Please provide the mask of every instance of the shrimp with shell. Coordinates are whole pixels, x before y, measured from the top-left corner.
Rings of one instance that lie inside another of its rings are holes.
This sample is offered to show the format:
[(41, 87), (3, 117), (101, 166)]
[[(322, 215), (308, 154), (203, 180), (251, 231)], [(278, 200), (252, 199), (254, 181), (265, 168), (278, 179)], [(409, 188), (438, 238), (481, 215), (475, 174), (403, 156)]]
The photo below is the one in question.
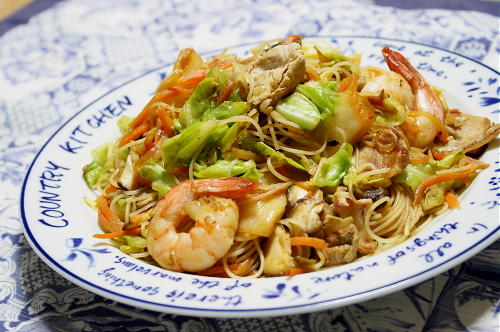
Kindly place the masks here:
[(413, 102), (413, 112), (409, 113), (407, 119), (402, 128), (409, 140), (411, 145), (418, 148), (424, 148), (430, 145), (438, 135), (444, 139), (446, 136), (446, 130), (444, 126), (445, 116), (445, 112), (437, 94), (421, 75), (402, 54), (387, 47), (383, 47), (382, 53), (390, 70), (399, 74), (407, 81), (411, 88), (414, 95)]
[[(204, 270), (212, 266), (227, 253), (233, 243), (239, 220), (239, 210), (233, 198), (241, 197), (254, 190), (257, 186), (257, 182), (242, 178), (233, 177), (183, 181), (174, 187), (158, 202), (154, 216), (148, 226), (147, 247), (150, 254), (160, 266), (169, 270), (195, 272)], [(179, 229), (191, 218), (195, 223), (188, 232), (180, 232)]]

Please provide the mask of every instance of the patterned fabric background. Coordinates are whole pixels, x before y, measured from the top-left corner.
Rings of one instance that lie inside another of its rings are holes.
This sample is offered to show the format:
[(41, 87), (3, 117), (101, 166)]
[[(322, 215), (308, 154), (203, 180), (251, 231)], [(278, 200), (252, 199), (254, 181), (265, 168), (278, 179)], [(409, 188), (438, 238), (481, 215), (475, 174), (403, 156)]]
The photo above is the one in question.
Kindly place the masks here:
[(122, 330), (139, 331), (363, 331), (498, 331), (500, 304), (498, 242), (467, 262), (417, 286), (367, 302), (333, 310), (294, 316), (260, 319), (204, 319), (156, 313), (116, 303), (82, 289), (60, 277), (41, 261), (27, 244), (21, 231), (18, 203), (23, 176), (34, 155), (48, 137), (66, 119), (83, 106), (111, 88), (150, 69), (172, 61), (180, 48), (194, 47), (200, 52), (294, 34), (311, 35), (355, 35), (378, 36), (415, 41), (451, 50), (483, 62), (498, 69), (498, 18), (484, 13), (441, 10), (407, 10), (377, 6), (369, 1), (252, 1), (108, 0), (95, 2), (71, 0), (61, 2), (31, 18), (26, 25), (20, 25), (0, 37), (0, 330), (27, 331), (106, 331)]

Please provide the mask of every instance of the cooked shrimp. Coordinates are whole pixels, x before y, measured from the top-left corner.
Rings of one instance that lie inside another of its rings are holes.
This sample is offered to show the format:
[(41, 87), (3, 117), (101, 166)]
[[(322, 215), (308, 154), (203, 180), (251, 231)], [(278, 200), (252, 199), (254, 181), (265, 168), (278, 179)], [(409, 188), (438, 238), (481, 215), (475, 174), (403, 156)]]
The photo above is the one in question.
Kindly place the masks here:
[(411, 88), (405, 79), (397, 73), (392, 71), (386, 71), (373, 67), (369, 67), (364, 70), (364, 75), (366, 79), (366, 83), (360, 92), (361, 95), (369, 97), (374, 96), (382, 96), (382, 98), (393, 98), (401, 104), (411, 109), (413, 105), (413, 101), (414, 97)]
[(413, 104), (413, 113), (409, 114), (407, 120), (402, 127), (412, 146), (420, 148), (424, 148), (434, 141), (439, 134), (446, 135), (444, 124), (445, 116), (445, 112), (437, 94), (430, 86), (420, 74), (401, 53), (392, 50), (387, 47), (383, 47), (382, 53), (390, 69), (395, 72), (403, 76), (410, 86), (414, 95)]
[[(147, 244), (148, 250), (152, 257), (164, 268), (175, 271), (182, 271), (197, 272), (208, 268), (212, 266), (227, 253), (233, 243), (235, 233), (238, 227), (239, 213), (238, 206), (231, 198), (238, 198), (250, 192), (257, 187), (257, 182), (242, 178), (220, 178), (185, 181), (180, 183), (171, 189), (157, 205), (155, 215), (148, 226)], [(177, 232), (190, 217), (196, 224), (187, 232)]]

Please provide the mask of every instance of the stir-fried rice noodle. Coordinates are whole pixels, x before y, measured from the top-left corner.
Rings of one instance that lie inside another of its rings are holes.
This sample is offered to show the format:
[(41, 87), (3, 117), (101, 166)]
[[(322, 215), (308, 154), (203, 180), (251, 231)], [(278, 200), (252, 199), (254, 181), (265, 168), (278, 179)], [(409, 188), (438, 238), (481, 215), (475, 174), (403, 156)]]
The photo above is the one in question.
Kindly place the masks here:
[[(171, 78), (166, 79), (150, 102), (137, 118), (120, 118), (121, 139), (104, 144), (93, 152), (93, 161), (84, 168), (84, 177), (90, 188), (100, 195), (96, 202), (100, 224), (121, 250), (132, 256), (169, 269), (218, 277), (251, 278), (305, 273), (345, 263), (386, 250), (409, 239), (449, 209), (459, 207), (459, 195), (487, 165), (478, 160), (477, 149), (498, 135), (499, 126), (482, 118), (487, 127), (466, 137), (456, 119), (447, 123), (448, 106), (435, 100), (413, 101), (421, 96), (417, 89), (430, 86), (402, 55), (387, 48), (382, 52), (390, 68), (399, 72), (373, 67), (360, 67), (360, 55), (344, 55), (331, 44), (301, 41), (301, 37), (291, 36), (286, 39), (264, 43), (253, 50), (254, 57), (242, 59), (224, 53), (205, 61), (190, 49), (183, 50)], [(185, 260), (186, 250), (199, 253), (200, 266)], [(215, 219), (207, 212), (217, 196), (216, 210), (227, 213)], [(474, 158), (461, 150), (459, 146), (476, 148)], [(192, 239), (199, 230), (207, 234), (202, 241)], [(433, 109), (417, 109), (418, 105), (438, 105)], [(453, 109), (454, 116), (474, 117)], [(422, 118), (430, 119), (430, 125), (422, 127)], [(436, 98), (440, 96), (427, 93), (426, 98)]]

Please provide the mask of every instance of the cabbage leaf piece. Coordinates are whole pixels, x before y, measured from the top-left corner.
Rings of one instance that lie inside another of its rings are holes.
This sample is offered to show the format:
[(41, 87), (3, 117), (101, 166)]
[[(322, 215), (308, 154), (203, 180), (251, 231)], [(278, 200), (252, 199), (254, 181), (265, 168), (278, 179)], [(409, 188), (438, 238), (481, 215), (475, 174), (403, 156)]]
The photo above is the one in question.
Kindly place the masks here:
[(107, 159), (109, 154), (109, 150), (113, 148), (111, 143), (105, 143), (95, 148), (91, 153), (92, 161), (83, 168), (83, 176), (86, 183), (89, 188), (93, 189), (99, 180), (105, 173), (108, 168), (111, 167), (111, 163)]
[(205, 167), (199, 164), (195, 164), (194, 176), (198, 178), (213, 178), (231, 176), (236, 176), (241, 175), (244, 177), (254, 180), (256, 180), (263, 175), (256, 169), (256, 163), (252, 160), (245, 161), (237, 160), (227, 161), (229, 160), (220, 160), (211, 166)]
[(306, 85), (300, 84), (297, 86), (296, 91), (302, 94), (306, 97), (316, 106), (320, 113), (321, 119), (322, 120), (335, 115), (340, 104), (339, 95), (337, 91), (337, 83), (333, 81), (310, 81)]
[(312, 130), (319, 124), (321, 117), (319, 110), (309, 99), (302, 94), (294, 91), (290, 96), (280, 100), (276, 106), (276, 111), (287, 120), (295, 123), (305, 130)]
[(188, 165), (192, 158), (203, 149), (210, 135), (218, 129), (218, 121), (212, 121), (198, 122), (194, 123), (185, 129), (179, 134), (167, 140), (162, 146), (162, 156), (164, 168), (168, 171), (174, 167), (182, 165)]
[(145, 178), (151, 181), (151, 185), (152, 189), (158, 192), (158, 197), (160, 198), (164, 196), (176, 183), (175, 178), (169, 173), (159, 164), (148, 164), (141, 167), (139, 172), (140, 176)]
[(344, 177), (347, 173), (351, 164), (353, 149), (352, 145), (348, 143), (343, 143), (335, 154), (327, 158), (322, 158), (319, 164), (316, 172), (310, 182), (312, 185), (320, 187), (327, 187), (338, 186), (342, 181)]

